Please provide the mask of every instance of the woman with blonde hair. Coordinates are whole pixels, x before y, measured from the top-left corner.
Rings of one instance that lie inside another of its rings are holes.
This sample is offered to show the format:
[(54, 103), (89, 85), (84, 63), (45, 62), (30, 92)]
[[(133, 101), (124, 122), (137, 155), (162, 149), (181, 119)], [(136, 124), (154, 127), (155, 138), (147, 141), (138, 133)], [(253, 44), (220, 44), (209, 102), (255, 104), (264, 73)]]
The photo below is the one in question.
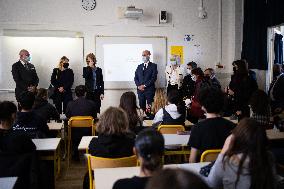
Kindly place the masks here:
[(154, 100), (152, 107), (152, 113), (155, 115), (160, 109), (165, 107), (166, 106), (167, 98), (165, 92), (163, 88), (158, 88), (155, 93)]
[[(71, 87), (72, 87), (74, 80), (74, 74), (72, 69), (68, 68), (69, 66), (69, 59), (65, 56), (63, 56), (60, 60), (58, 66), (58, 68), (54, 68), (53, 71), (51, 78), (51, 83), (55, 88), (54, 94), (52, 97), (53, 100), (57, 110), (60, 114), (65, 112), (68, 102), (73, 100), (72, 95)], [(62, 109), (62, 101), (63, 103), (63, 112)]]
[(87, 89), (87, 93), (86, 98), (92, 100), (96, 105), (96, 113), (100, 113), (101, 101), (104, 97), (104, 82), (103, 78), (102, 69), (96, 66), (97, 62), (96, 57), (93, 53), (89, 53), (86, 57), (86, 59), (87, 67), (83, 67), (83, 77), (85, 80), (85, 85)]

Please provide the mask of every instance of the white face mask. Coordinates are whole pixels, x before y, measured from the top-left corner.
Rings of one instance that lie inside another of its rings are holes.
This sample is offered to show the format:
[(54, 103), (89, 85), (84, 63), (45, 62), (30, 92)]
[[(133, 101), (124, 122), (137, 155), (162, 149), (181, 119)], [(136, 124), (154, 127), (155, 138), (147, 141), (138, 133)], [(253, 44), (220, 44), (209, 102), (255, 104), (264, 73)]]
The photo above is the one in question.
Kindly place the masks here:
[(173, 65), (177, 65), (177, 64), (176, 60), (173, 60), (169, 62), (171, 63), (169, 64)]
[(187, 68), (187, 72), (190, 76), (192, 74), (191, 71), (192, 70)]
[(191, 77), (193, 81), (196, 81), (197, 79), (195, 75), (191, 75), (193, 76)]
[(142, 62), (145, 63), (149, 61), (150, 59), (150, 57), (148, 56), (142, 56)]

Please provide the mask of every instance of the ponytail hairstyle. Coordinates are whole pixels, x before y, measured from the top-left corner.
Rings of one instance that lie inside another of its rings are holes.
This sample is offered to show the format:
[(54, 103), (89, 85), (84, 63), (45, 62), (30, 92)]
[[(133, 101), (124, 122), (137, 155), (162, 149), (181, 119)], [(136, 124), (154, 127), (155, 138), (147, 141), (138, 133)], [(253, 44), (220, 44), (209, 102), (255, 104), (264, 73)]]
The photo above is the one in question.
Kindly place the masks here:
[(141, 165), (142, 171), (146, 170), (152, 172), (154, 172), (162, 168), (162, 157), (164, 153), (164, 139), (162, 135), (162, 134), (155, 130), (151, 129), (146, 129), (142, 131), (141, 131), (137, 137), (135, 143), (135, 147), (138, 158), (139, 156), (142, 160)]
[(2, 101), (4, 102), (0, 102), (0, 122), (2, 126), (5, 125), (9, 127), (4, 129), (10, 129), (11, 125), (12, 125), (14, 120), (13, 115), (14, 114), (17, 112), (17, 108), (15, 104), (13, 102), (7, 101)]
[(167, 98), (168, 103), (173, 104), (175, 104), (177, 106), (177, 110), (179, 114), (185, 115), (186, 108), (185, 107), (185, 103), (182, 99), (180, 95), (177, 90), (172, 90), (168, 93)]

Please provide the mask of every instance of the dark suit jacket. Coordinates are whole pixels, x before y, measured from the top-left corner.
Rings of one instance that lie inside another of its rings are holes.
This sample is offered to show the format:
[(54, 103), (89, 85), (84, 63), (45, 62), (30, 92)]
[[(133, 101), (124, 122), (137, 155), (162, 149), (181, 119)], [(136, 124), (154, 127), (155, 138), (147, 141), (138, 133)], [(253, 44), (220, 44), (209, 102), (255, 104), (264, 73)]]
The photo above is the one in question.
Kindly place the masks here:
[(16, 83), (15, 93), (16, 95), (17, 100), (19, 96), (23, 91), (27, 91), (27, 88), (32, 85), (33, 86), (37, 86), (39, 82), (39, 79), (36, 72), (34, 65), (30, 63), (28, 63), (28, 68), (27, 70), (21, 62), (20, 60), (12, 65), (12, 72), (13, 78)]
[(96, 109), (95, 104), (93, 101), (86, 99), (83, 97), (79, 97), (79, 98), (73, 101), (69, 102), (67, 106), (65, 115), (69, 118), (73, 116), (93, 116), (95, 119), (96, 117)]
[[(147, 67), (144, 71), (143, 69), (144, 65), (144, 63), (143, 63), (139, 65), (138, 66), (135, 72), (135, 75), (134, 80), (137, 87), (141, 85), (146, 85), (145, 90), (155, 90), (155, 82), (157, 79), (157, 75), (158, 73), (157, 68), (157, 64), (155, 64), (151, 62), (149, 62)], [(138, 91), (139, 93), (139, 90)]]
[[(273, 96), (275, 100), (276, 106), (279, 107), (280, 107), (284, 108), (284, 74), (282, 74), (279, 78), (274, 85), (273, 92)], [(270, 86), (269, 93), (267, 94), (271, 94), (270, 93), (272, 86)]]
[(68, 68), (68, 69), (62, 71), (57, 68), (54, 68), (53, 71), (51, 78), (51, 84), (56, 88), (55, 93), (57, 93), (59, 87), (63, 87), (66, 92), (71, 92), (71, 88), (73, 84), (74, 80), (74, 75), (73, 70)]
[[(92, 68), (88, 66), (83, 68), (83, 78), (85, 78), (85, 85), (87, 89), (87, 92), (89, 92), (93, 91), (94, 86), (93, 73)], [(104, 82), (103, 78), (102, 69), (98, 67), (97, 66), (96, 73), (96, 82), (97, 90), (98, 90), (100, 94), (104, 94)]]

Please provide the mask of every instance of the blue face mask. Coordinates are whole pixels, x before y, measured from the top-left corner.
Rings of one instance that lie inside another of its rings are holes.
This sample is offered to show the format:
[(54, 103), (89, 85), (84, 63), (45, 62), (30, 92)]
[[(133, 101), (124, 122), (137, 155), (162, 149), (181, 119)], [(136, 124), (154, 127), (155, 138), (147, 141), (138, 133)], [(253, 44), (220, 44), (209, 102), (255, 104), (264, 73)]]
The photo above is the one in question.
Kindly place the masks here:
[(30, 62), (31, 61), (31, 57), (29, 56), (28, 55), (25, 59), (25, 61)]
[(171, 61), (170, 60), (171, 65), (177, 65), (177, 61), (175, 60)]
[(144, 62), (145, 63), (149, 61), (150, 57), (148, 56), (142, 56), (142, 62)]

